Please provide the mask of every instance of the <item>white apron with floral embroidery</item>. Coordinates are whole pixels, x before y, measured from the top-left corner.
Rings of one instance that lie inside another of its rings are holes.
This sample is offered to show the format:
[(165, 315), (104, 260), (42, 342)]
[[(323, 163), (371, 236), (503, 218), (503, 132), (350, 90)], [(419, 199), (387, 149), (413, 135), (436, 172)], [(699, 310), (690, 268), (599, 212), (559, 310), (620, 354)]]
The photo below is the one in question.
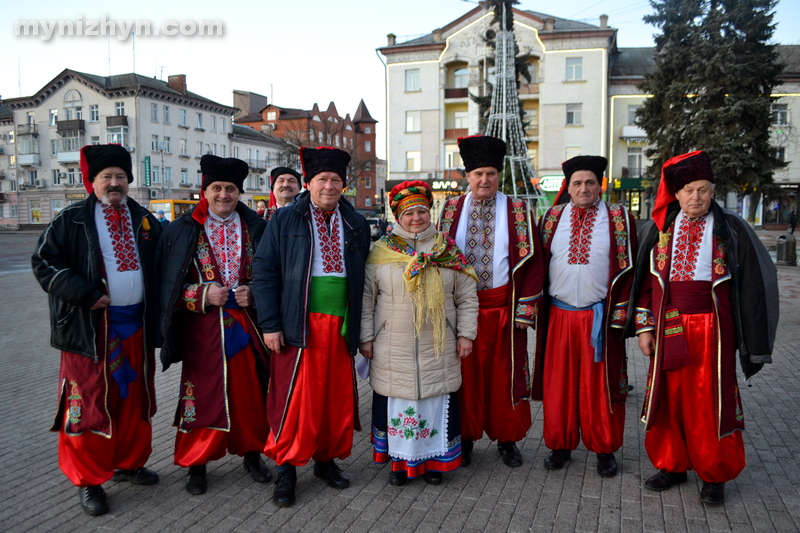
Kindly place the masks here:
[(391, 457), (408, 461), (420, 461), (443, 455), (447, 452), (447, 425), (449, 405), (449, 395), (442, 395), (415, 401), (392, 397), (388, 397), (388, 419), (387, 430), (388, 450)]

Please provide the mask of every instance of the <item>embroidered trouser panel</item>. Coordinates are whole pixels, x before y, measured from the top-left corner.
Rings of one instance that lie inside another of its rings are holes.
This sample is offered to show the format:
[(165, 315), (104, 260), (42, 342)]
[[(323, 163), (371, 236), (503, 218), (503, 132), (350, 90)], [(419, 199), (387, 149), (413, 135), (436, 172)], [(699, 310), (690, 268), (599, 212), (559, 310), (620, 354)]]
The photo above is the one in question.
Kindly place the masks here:
[(268, 431), (266, 420), (266, 402), (259, 379), (255, 371), (256, 365), (255, 356), (252, 347), (248, 346), (227, 361), (227, 396), (230, 431), (208, 428), (194, 428), (188, 432), (178, 431), (175, 444), (174, 463), (182, 467), (186, 467), (205, 464), (212, 460), (219, 460), (229, 453), (241, 456), (248, 452), (262, 452)]
[(388, 411), (388, 398), (373, 391), (371, 441), (373, 445), (373, 461), (382, 464), (392, 461), (392, 470), (396, 472), (405, 472), (409, 478), (415, 478), (421, 476), (429, 471), (448, 472), (453, 471), (461, 466), (461, 454), (460, 419), (457, 393), (449, 393), (449, 406), (447, 420), (447, 433), (446, 437), (447, 447), (445, 453), (429, 458), (416, 461), (405, 460), (391, 456), (388, 441), (388, 426), (390, 417)]
[(530, 406), (527, 400), (520, 401), (517, 405), (513, 405), (510, 381), (511, 371), (511, 348), (509, 344), (509, 323), (510, 317), (508, 307), (505, 305), (492, 308), (480, 308), (478, 319), (478, 333), (473, 345), (473, 353), (462, 360), (462, 386), (459, 392), (459, 399), (462, 423), (462, 439), (479, 440), (485, 431), (489, 439), (501, 442), (515, 442), (524, 438), (531, 425), (531, 415)]
[[(307, 464), (312, 458), (316, 461), (326, 461), (337, 458), (344, 459), (350, 456), (353, 444), (355, 397), (353, 386), (353, 361), (341, 332), (344, 317), (312, 312), (309, 315), (309, 331), (306, 349), (300, 354), (295, 385), (289, 400), (280, 435), (276, 441), (274, 430), (270, 431), (264, 453), (280, 465), (286, 464), (297, 466)], [(287, 345), (281, 352), (271, 354), (273, 358), (288, 356), (297, 350)]]
[(625, 417), (625, 404), (620, 402), (610, 407), (606, 381), (606, 366), (604, 361), (594, 363), (594, 348), (591, 341), (593, 314), (592, 310), (578, 311), (567, 311), (550, 305), (548, 334), (544, 360), (543, 387), (544, 438), (547, 448), (575, 450), (582, 439), (588, 450), (595, 453), (613, 453), (621, 447), (623, 440)]
[[(138, 370), (139, 378), (127, 385), (128, 397), (121, 399), (119, 387), (111, 375), (110, 370), (106, 369), (106, 379), (108, 390), (108, 412), (111, 422), (110, 437), (86, 429), (79, 435), (67, 434), (64, 429), (71, 414), (69, 401), (59, 426), (58, 446), (59, 466), (72, 483), (79, 487), (100, 485), (112, 478), (115, 469), (136, 469), (144, 466), (152, 451), (152, 427), (146, 416), (148, 401), (144, 365), (143, 333), (140, 329), (121, 343), (132, 368)], [(75, 373), (76, 377), (64, 376), (67, 381), (67, 390), (70, 390), (70, 382), (75, 381), (84, 401), (103, 392), (81, 388), (79, 376), (96, 376), (98, 367), (91, 358), (69, 352), (62, 352), (62, 367), (69, 366)]]
[(719, 439), (714, 405), (716, 365), (715, 322), (713, 313), (680, 315), (689, 350), (692, 363), (679, 369), (663, 372), (660, 397), (657, 409), (653, 416), (653, 424), (645, 439), (645, 448), (652, 463), (656, 468), (674, 472), (683, 472), (693, 468), (702, 480), (712, 483), (725, 482), (736, 478), (745, 466), (744, 446), (741, 431), (736, 431)]

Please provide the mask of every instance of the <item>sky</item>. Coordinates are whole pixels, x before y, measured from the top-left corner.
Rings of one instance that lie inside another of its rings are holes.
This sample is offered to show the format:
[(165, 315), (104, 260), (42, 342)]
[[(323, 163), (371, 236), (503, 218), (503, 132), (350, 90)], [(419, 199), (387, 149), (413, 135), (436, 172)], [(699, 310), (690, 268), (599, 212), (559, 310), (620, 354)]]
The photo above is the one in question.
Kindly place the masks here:
[[(383, 158), (385, 139), (380, 123), (385, 123), (384, 65), (375, 50), (387, 44), (386, 34), (394, 33), (399, 43), (434, 31), (473, 9), (478, 4), (469, 0), (271, 0), (226, 2), (201, 0), (181, 4), (152, 0), (113, 3), (88, 0), (79, 3), (50, 0), (14, 2), (4, 1), (0, 33), (0, 97), (8, 98), (33, 95), (66, 68), (98, 75), (119, 74), (133, 72), (166, 80), (170, 74), (186, 74), (188, 90), (223, 104), (232, 106), (232, 90), (246, 90), (265, 95), (277, 106), (310, 109), (315, 102), (324, 110), (332, 100), (341, 116), (354, 114), (361, 98), (378, 123), (377, 155)], [(559, 3), (523, 0), (515, 7), (598, 25), (601, 13), (609, 16), (608, 26), (618, 28), (618, 47), (652, 46), (655, 28), (644, 23), (641, 17), (653, 11), (648, 0), (574, 0)], [(139, 36), (122, 40), (117, 36), (59, 35), (57, 30), (47, 39), (42, 38), (47, 28), (60, 21), (70, 21), (87, 29), (90, 21), (98, 21), (103, 16), (117, 23), (148, 21), (153, 29), (171, 21), (182, 24), (167, 27), (178, 35)], [(780, 0), (776, 9), (777, 29), (773, 41), (782, 44), (800, 44), (800, 30), (789, 22), (800, 20), (800, 0)], [(222, 36), (181, 35), (181, 29), (188, 34), (197, 21), (221, 21)], [(14, 35), (17, 21), (37, 21), (40, 36)]]

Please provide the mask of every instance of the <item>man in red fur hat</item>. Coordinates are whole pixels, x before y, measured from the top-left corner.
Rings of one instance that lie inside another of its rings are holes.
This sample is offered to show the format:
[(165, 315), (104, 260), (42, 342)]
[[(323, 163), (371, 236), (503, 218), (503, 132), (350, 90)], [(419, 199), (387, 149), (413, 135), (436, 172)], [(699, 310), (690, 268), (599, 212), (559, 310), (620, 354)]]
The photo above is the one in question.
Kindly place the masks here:
[(228, 453), (243, 456), (243, 467), (257, 483), (267, 483), (272, 477), (260, 456), (268, 433), (265, 412), (268, 368), (267, 352), (257, 328), (251, 284), (253, 258), (267, 222), (239, 200), (250, 167), (243, 160), (206, 154), (200, 159), (203, 198), (193, 209), (170, 224), (164, 232), (159, 252), (162, 271), (161, 298), (163, 345), (161, 355), (164, 371), (173, 363), (182, 362), (179, 403), (174, 422), (178, 427), (174, 455), (174, 464), (190, 468), (185, 490), (194, 496), (207, 490), (206, 463), (220, 459)]
[(622, 337), (633, 276), (633, 261), (636, 251), (636, 232), (633, 218), (622, 205), (606, 203), (600, 199), (602, 178), (608, 160), (599, 156), (577, 156), (562, 164), (565, 180), (554, 206), (547, 211), (539, 223), (548, 275), (548, 304), (537, 327), (537, 349), (543, 369), (544, 441), (551, 451), (543, 463), (548, 470), (561, 469), (582, 440), (588, 450), (597, 454), (597, 472), (602, 477), (614, 477), (618, 469), (614, 453), (622, 446), (625, 420), (625, 401), (628, 391), (625, 342)]
[(747, 223), (736, 214), (721, 208), (714, 200), (714, 177), (710, 157), (699, 150), (672, 158), (664, 164), (652, 221), (642, 229), (642, 245), (637, 262), (635, 283), (636, 307), (627, 329), (631, 335), (635, 331), (641, 351), (651, 358), (642, 418), (646, 425), (645, 446), (650, 460), (659, 471), (645, 482), (645, 488), (660, 492), (687, 480), (687, 470), (694, 469), (703, 483), (700, 498), (706, 504), (721, 504), (724, 500), (724, 483), (737, 477), (745, 465), (742, 432), (744, 425), (736, 373), (736, 349), (746, 379), (770, 362), (778, 318), (777, 270), (763, 245)]
[(95, 516), (108, 512), (109, 508), (102, 484), (110, 479), (144, 485), (157, 484), (159, 475), (143, 467), (152, 452), (152, 417), (155, 413), (154, 358), (157, 313), (156, 248), (162, 228), (157, 219), (127, 195), (129, 183), (133, 181), (131, 156), (121, 145), (84, 146), (81, 152), (81, 171), (89, 197), (62, 210), (43, 232), (32, 258), (34, 274), (49, 296), (53, 346), (61, 350), (59, 406), (52, 431), (58, 431), (59, 466), (72, 483), (79, 487), (81, 504), (85, 513)]
[(470, 189), (468, 194), (448, 200), (443, 209), (439, 229), (453, 238), (477, 272), (479, 304), (478, 333), (473, 345), (473, 355), (462, 361), (462, 386), (459, 397), (462, 420), (462, 466), (468, 466), (471, 462), (474, 441), (480, 439), (484, 433), (492, 440), (497, 440), (499, 453), (506, 466), (514, 467), (522, 465), (522, 455), (515, 443), (524, 437), (531, 425), (530, 397), (531, 387), (527, 348), (527, 328), (535, 323), (542, 291), (544, 274), (539, 237), (527, 203), (521, 200), (513, 199), (498, 191), (500, 174), (503, 170), (506, 146), (503, 140), (487, 136), (472, 136), (459, 139), (459, 146)]

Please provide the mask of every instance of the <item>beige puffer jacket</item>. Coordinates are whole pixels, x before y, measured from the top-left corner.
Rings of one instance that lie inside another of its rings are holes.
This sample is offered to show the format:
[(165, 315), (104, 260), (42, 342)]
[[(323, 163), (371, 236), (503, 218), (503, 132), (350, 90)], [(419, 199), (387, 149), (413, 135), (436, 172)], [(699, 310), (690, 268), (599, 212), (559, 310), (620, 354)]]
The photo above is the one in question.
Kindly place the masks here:
[[(465, 274), (451, 269), (439, 269), (444, 286), (446, 306), (445, 352), (436, 358), (433, 345), (433, 325), (428, 320), (418, 338), (415, 333), (414, 318), (415, 309), (402, 276), (403, 270), (399, 263), (391, 264), (367, 264), (363, 305), (361, 342), (373, 341), (373, 358), (370, 364), (370, 383), (373, 389), (381, 395), (413, 400), (437, 396), (457, 391), (461, 384), (461, 364), (457, 352), (457, 337), (462, 336), (473, 341), (477, 333), (478, 302), (475, 279)], [(419, 234), (410, 234), (396, 223), (393, 232), (419, 251), (429, 253), (432, 249), (437, 231), (433, 225)]]

